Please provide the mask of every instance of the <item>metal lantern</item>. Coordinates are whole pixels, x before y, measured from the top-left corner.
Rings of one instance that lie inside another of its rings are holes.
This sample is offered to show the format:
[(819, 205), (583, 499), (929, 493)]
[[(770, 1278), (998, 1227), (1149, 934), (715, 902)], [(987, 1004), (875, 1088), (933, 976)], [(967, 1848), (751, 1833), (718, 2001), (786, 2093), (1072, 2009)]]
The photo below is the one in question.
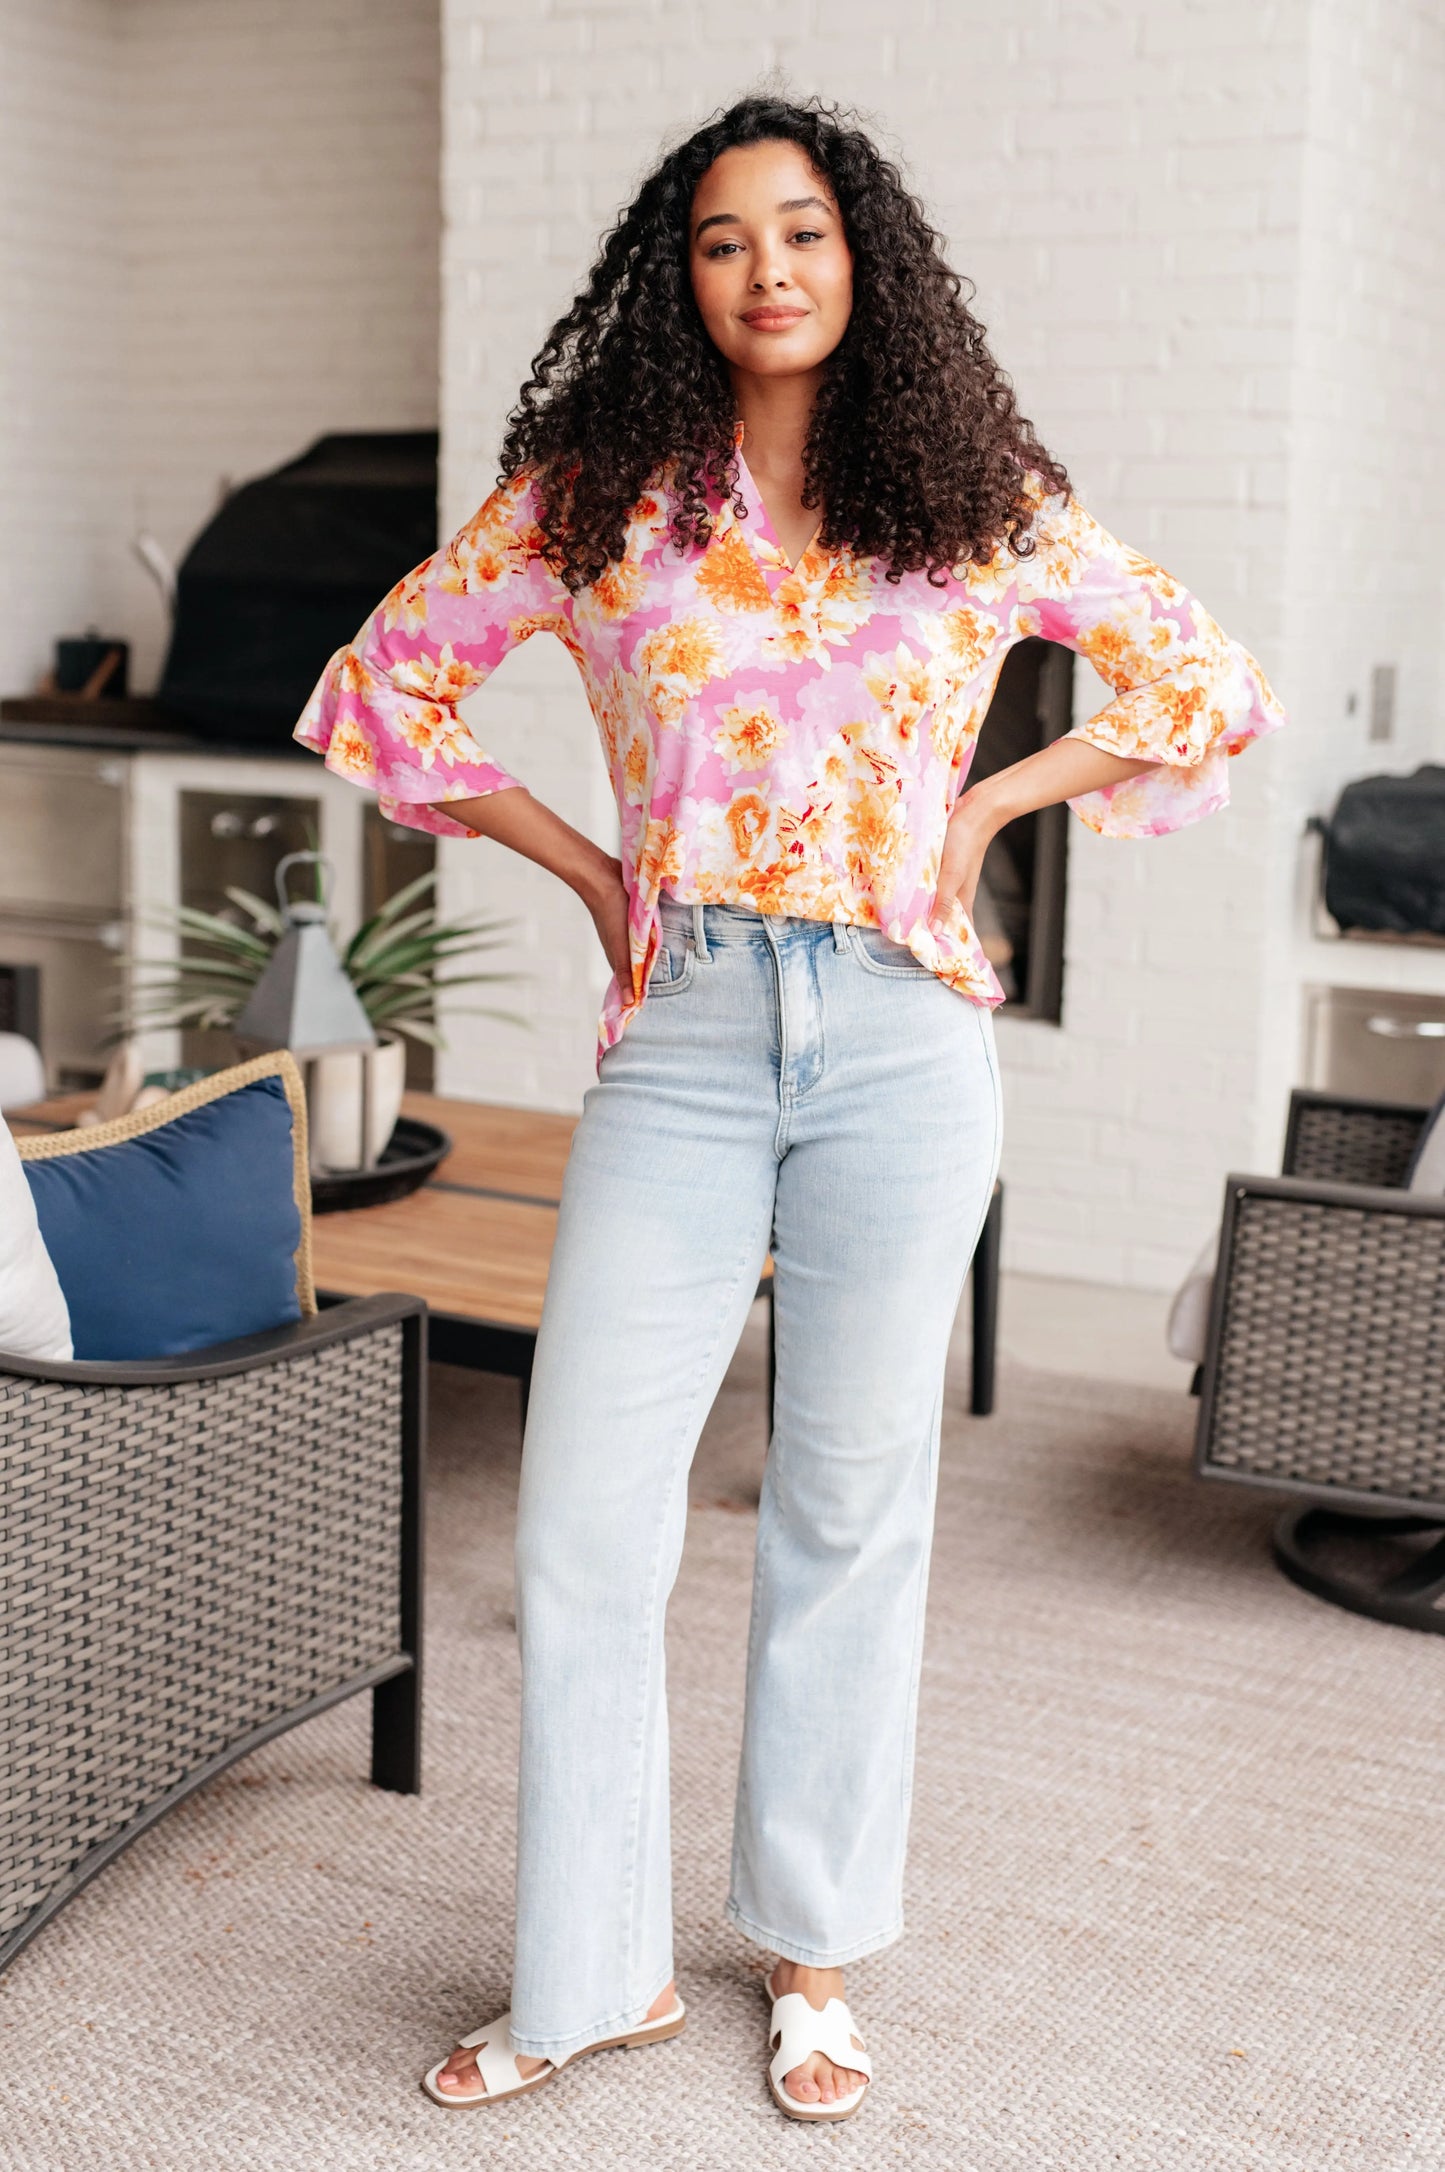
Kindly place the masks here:
[(318, 1096), (323, 1086), (324, 1059), (354, 1055), (361, 1070), (356, 1158), (344, 1165), (359, 1169), (370, 1165), (370, 1115), (373, 1102), (372, 1069), (381, 1044), (330, 939), (325, 902), (290, 900), (285, 877), (292, 867), (305, 863), (333, 874), (330, 862), (314, 851), (287, 853), (276, 869), (276, 889), (284, 928), (275, 949), (233, 1027), (235, 1037), (250, 1053), (288, 1048), (303, 1071), (311, 1120), (313, 1172), (319, 1167), (314, 1146), (320, 1130)]

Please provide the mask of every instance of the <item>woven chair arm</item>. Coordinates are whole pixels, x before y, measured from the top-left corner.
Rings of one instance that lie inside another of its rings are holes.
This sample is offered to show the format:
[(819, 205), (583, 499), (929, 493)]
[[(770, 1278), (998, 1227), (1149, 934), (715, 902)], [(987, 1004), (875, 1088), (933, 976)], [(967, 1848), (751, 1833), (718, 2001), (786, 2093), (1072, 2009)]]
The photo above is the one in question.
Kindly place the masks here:
[(1203, 1381), (1196, 1455), (1198, 1473), (1347, 1501), (1400, 1505), (1445, 1504), (1445, 1198), (1410, 1194), (1384, 1186), (1232, 1175), (1226, 1180), (1224, 1220)]
[(1297, 1089), (1291, 1095), (1282, 1168), (1285, 1177), (1317, 1178), (1346, 1184), (1398, 1186), (1402, 1181), (1429, 1111), (1424, 1108)]
[(0, 1641), (8, 1673), (0, 1710), (0, 1767), (8, 1782), (0, 1825), (0, 1968), (89, 1877), (157, 1817), (239, 1755), (344, 1697), (371, 1690), (386, 1724), (373, 1739), (373, 1773), (386, 1787), (417, 1787), (425, 1307), (414, 1297), (380, 1296), (344, 1303), (276, 1331), (159, 1363), (54, 1365), (0, 1355)]
[(174, 1357), (137, 1361), (60, 1361), (25, 1358), (0, 1351), (0, 1373), (19, 1378), (70, 1386), (123, 1387), (214, 1380), (264, 1367), (376, 1331), (427, 1312), (423, 1299), (399, 1294), (382, 1294), (333, 1305), (288, 1325)]
[(1390, 1185), (1369, 1185), (1297, 1175), (1270, 1177), (1232, 1173), (1225, 1178), (1226, 1211), (1232, 1195), (1243, 1195), (1253, 1199), (1312, 1203), (1328, 1209), (1353, 1210), (1371, 1217), (1384, 1216), (1429, 1220), (1445, 1220), (1445, 1195), (1407, 1192)]

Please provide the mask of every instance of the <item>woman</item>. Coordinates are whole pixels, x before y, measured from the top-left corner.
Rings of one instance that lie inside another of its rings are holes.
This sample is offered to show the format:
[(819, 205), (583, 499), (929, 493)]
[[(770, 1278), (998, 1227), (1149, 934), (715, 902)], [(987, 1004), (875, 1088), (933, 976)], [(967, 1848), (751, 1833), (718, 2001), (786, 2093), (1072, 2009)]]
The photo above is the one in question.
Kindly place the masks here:
[[(707, 124), (661, 162), (605, 241), (586, 288), (543, 345), (502, 447), (502, 484), (460, 535), (399, 585), (325, 673), (297, 734), (402, 821), (446, 835), (492, 836), (550, 869), (586, 900), (611, 966), (597, 1073), (572, 1147), (532, 1381), (516, 1538), (523, 1705), (513, 2012), (470, 2033), (423, 2085), (443, 2105), (485, 2105), (543, 2085), (582, 2050), (668, 2038), (684, 2025), (671, 1954), (663, 1614), (682, 1548), (687, 1465), (771, 1250), (775, 1265), (777, 1392), (759, 1524), (729, 1919), (773, 1954), (770, 2086), (795, 2119), (850, 2117), (872, 2070), (843, 1994), (843, 1966), (897, 1939), (944, 1362), (956, 1306), (999, 1161), (998, 1085), (989, 1012), (1003, 995), (968, 918), (986, 846), (1005, 821), (1066, 798), (1094, 829), (1130, 837), (1176, 829), (1225, 803), (1224, 759), (1281, 720), (1259, 670), (1175, 581), (1095, 525), (1021, 415), (919, 207), (865, 136), (828, 108), (753, 97)], [(517, 641), (551, 630), (576, 657), (597, 719), (621, 818), (620, 858), (585, 840), (486, 757), (455, 709)], [(1119, 697), (1066, 739), (964, 790), (974, 739), (1007, 649), (1030, 633), (1081, 649)]]

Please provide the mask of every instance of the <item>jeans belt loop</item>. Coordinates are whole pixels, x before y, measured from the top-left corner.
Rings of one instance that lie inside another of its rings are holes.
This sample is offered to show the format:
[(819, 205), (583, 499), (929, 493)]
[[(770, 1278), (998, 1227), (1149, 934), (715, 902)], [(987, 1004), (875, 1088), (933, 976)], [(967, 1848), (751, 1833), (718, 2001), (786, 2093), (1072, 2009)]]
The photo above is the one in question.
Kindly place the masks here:
[(850, 942), (847, 924), (840, 920), (835, 919), (832, 923), (832, 928), (835, 952), (844, 953), (850, 949)]
[(705, 926), (705, 906), (700, 902), (694, 902), (691, 909), (692, 913), (693, 939), (695, 950), (699, 958), (706, 960), (710, 955)]

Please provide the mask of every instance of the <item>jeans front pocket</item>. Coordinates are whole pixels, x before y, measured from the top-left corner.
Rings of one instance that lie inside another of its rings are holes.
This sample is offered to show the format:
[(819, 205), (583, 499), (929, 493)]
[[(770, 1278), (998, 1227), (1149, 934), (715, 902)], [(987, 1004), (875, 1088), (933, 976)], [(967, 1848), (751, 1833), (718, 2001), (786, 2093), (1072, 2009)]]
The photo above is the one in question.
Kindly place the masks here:
[(685, 940), (681, 933), (670, 933), (665, 927), (660, 930), (659, 946), (648, 985), (648, 1000), (680, 994), (691, 984), (696, 965), (696, 949), (691, 940)]
[(919, 961), (907, 947), (891, 940), (878, 927), (853, 925), (848, 928), (849, 943), (854, 955), (867, 970), (884, 977), (936, 979), (930, 968)]

